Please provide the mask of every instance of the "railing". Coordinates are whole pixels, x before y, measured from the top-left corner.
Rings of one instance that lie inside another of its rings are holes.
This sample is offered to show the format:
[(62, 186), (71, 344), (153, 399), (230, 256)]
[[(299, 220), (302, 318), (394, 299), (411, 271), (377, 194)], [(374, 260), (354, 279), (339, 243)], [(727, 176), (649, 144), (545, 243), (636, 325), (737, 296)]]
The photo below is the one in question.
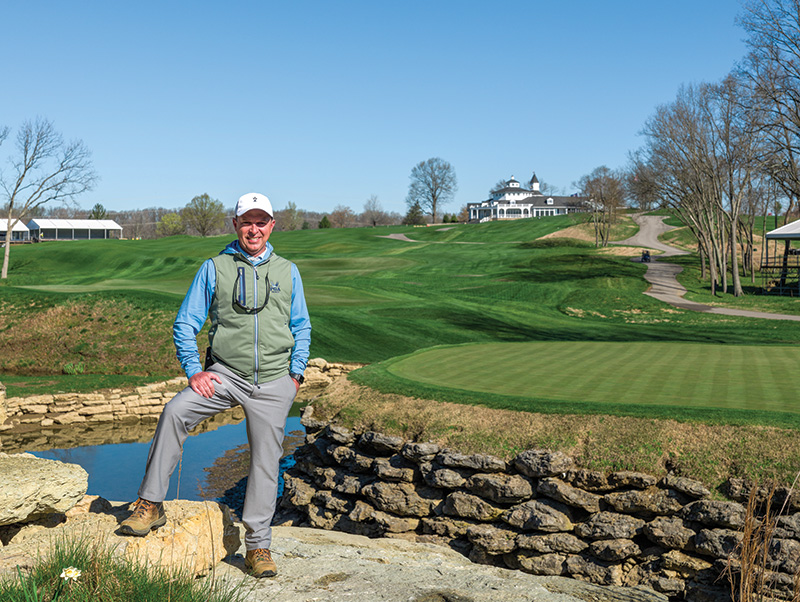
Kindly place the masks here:
[(785, 257), (775, 256), (767, 258), (761, 265), (760, 271), (762, 282), (762, 293), (767, 294), (772, 294), (794, 296), (800, 296), (800, 255), (792, 254)]

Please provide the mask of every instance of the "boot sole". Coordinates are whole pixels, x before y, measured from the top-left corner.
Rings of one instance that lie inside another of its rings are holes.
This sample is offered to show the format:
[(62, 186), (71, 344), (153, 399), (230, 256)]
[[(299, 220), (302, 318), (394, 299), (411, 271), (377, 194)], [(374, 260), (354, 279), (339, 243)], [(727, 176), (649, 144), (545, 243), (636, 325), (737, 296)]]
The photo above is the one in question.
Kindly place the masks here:
[(147, 535), (150, 531), (158, 528), (166, 524), (166, 516), (164, 516), (151, 524), (149, 528), (141, 530), (136, 530), (128, 525), (122, 524), (120, 527), (120, 532), (123, 534), (132, 535), (142, 537)]
[(277, 575), (277, 570), (267, 569), (259, 573), (254, 572), (250, 567), (247, 567), (250, 575), (256, 578), (273, 577)]

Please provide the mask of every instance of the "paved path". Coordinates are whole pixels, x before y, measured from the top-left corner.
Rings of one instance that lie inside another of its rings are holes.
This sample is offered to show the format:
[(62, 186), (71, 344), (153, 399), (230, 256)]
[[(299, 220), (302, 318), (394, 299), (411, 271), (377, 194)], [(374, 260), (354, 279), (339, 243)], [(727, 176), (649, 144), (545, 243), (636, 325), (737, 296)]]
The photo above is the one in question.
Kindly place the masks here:
[[(689, 301), (683, 298), (687, 290), (678, 282), (676, 276), (684, 269), (679, 265), (660, 261), (653, 257), (647, 267), (645, 278), (652, 286), (645, 294), (681, 309), (717, 314), (768, 319), (800, 321), (800, 315), (780, 314), (716, 307)], [(662, 251), (658, 258), (689, 254), (687, 252), (665, 244), (659, 241), (657, 237), (675, 228), (663, 223), (664, 216), (657, 216), (636, 214), (633, 218), (640, 228), (636, 235), (625, 240), (611, 243), (632, 246), (640, 246)]]

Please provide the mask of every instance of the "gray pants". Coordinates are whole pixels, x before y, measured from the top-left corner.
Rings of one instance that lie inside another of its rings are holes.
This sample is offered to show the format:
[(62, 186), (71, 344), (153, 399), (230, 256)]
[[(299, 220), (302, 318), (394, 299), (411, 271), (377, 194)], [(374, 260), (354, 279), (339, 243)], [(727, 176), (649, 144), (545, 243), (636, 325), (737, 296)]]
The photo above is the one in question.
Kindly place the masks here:
[(245, 412), (248, 439), (251, 455), (250, 466), (242, 517), (246, 530), (245, 542), (247, 550), (271, 547), (271, 522), (275, 511), (280, 461), (286, 420), (296, 393), (294, 381), (288, 375), (257, 386), (242, 379), (220, 364), (213, 364), (209, 370), (220, 377), (222, 383), (214, 383), (215, 393), (209, 400), (187, 387), (166, 404), (160, 418), (149, 452), (145, 475), (139, 490), (139, 497), (154, 502), (164, 501), (168, 490), (169, 480), (181, 457), (183, 444), (189, 432), (204, 419), (240, 404)]

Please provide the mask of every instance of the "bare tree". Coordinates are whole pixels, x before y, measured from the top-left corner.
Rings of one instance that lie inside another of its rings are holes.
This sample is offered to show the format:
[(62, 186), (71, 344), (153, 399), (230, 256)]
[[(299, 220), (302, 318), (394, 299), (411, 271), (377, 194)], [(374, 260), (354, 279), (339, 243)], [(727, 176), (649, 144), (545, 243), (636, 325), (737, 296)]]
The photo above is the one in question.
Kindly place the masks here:
[(431, 215), (431, 220), (435, 223), (438, 208), (452, 200), (457, 189), (457, 180), (454, 168), (446, 160), (435, 157), (419, 163), (412, 170), (410, 176), (411, 181), (406, 202), (410, 209), (417, 202), (420, 207)]
[(275, 211), (276, 227), (282, 230), (286, 230), (290, 231), (302, 228), (303, 218), (295, 203), (290, 201), (284, 209)]
[(589, 197), (592, 210), (593, 221), (595, 230), (595, 245), (604, 247), (608, 245), (611, 225), (616, 222), (618, 212), (624, 207), (625, 199), (625, 187), (623, 174), (602, 165), (581, 178), (577, 184), (584, 196)]
[(390, 216), (383, 209), (377, 195), (371, 195), (364, 204), (363, 212), (361, 215), (361, 219), (364, 224), (371, 226), (375, 226), (389, 224), (391, 220)]
[(355, 219), (355, 214), (349, 207), (342, 205), (337, 205), (329, 216), (329, 221), (334, 228), (341, 228), (351, 226)]
[[(93, 187), (97, 179), (91, 160), (91, 153), (82, 141), (65, 142), (49, 120), (38, 118), (24, 123), (17, 134), (17, 153), (10, 158), (10, 174), (0, 173), (0, 186), (4, 195), (8, 232), (12, 231), (13, 226), (37, 208), (54, 201), (68, 201)], [(7, 241), (0, 278), (7, 278), (11, 244)], [(8, 127), (0, 129), (0, 145), (7, 138), (9, 131)]]
[(206, 193), (194, 197), (190, 202), (182, 211), (182, 218), (185, 224), (197, 231), (203, 237), (208, 236), (224, 226), (225, 210), (223, 205), (220, 201), (213, 199)]
[(712, 294), (727, 290), (727, 272), (730, 265), (734, 296), (743, 294), (739, 276), (738, 243), (741, 207), (746, 197), (751, 192), (756, 171), (759, 148), (751, 120), (752, 115), (741, 102), (742, 92), (739, 80), (728, 77), (717, 85), (704, 84), (682, 87), (673, 103), (661, 106), (645, 125), (646, 146), (636, 155), (635, 168), (641, 187), (654, 187), (661, 199), (676, 212), (697, 237), (702, 261), (708, 260)]

